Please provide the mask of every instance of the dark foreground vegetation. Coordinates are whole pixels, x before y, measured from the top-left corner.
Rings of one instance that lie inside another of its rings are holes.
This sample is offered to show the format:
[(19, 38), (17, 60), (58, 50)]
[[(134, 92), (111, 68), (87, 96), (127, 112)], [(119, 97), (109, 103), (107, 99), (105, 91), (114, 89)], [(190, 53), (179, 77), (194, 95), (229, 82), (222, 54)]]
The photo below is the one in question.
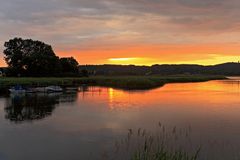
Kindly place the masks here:
[(106, 154), (104, 159), (121, 160), (197, 160), (201, 151), (201, 146), (192, 147), (190, 134), (191, 132), (191, 128), (182, 129), (178, 129), (175, 127), (171, 128), (167, 128), (163, 125), (160, 122), (156, 132), (150, 131), (145, 130), (140, 128), (136, 130), (129, 129), (127, 136), (124, 138), (116, 141), (115, 144), (114, 150), (112, 153)]
[(227, 79), (223, 76), (201, 75), (176, 75), (174, 76), (93, 76), (89, 77), (69, 78), (32, 78), (26, 77), (28, 78), (18, 78), (4, 77), (0, 78), (0, 89), (3, 93), (5, 91), (10, 87), (16, 85), (22, 85), (28, 87), (32, 87), (52, 85), (67, 86), (91, 85), (98, 86), (103, 86), (116, 88), (132, 90), (143, 89), (150, 89), (162, 86), (167, 83), (182, 82), (201, 82), (210, 80)]

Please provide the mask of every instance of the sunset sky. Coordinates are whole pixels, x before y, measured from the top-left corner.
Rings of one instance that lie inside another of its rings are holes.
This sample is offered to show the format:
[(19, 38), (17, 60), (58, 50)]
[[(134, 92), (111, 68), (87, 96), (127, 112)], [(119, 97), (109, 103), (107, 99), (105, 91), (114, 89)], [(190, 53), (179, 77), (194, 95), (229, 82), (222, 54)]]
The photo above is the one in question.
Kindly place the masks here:
[[(43, 41), (51, 45), (58, 56), (72, 56), (76, 58), (80, 64), (128, 64), (145, 65), (169, 63), (204, 64), (204, 65), (221, 63), (226, 62), (236, 62), (240, 60), (240, 0), (1, 0), (0, 11), (0, 51), (2, 53), (4, 49), (3, 45), (5, 41), (15, 37), (30, 38)], [(0, 54), (0, 67), (5, 65), (2, 54)]]

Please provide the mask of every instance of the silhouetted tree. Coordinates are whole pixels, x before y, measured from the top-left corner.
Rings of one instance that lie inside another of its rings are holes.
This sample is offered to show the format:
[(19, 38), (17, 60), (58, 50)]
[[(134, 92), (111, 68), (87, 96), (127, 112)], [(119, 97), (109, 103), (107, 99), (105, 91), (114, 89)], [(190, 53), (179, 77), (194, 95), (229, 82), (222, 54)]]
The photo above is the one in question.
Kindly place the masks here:
[(66, 58), (60, 58), (60, 62), (63, 74), (64, 73), (77, 73), (79, 72), (78, 65), (79, 65), (77, 61), (72, 57), (68, 57)]
[(55, 74), (59, 72), (60, 70), (59, 58), (56, 56), (51, 46), (40, 41), (35, 41), (31, 39), (27, 39), (25, 40), (21, 38), (15, 38), (5, 42), (4, 46), (6, 49), (4, 50), (5, 58), (6, 63), (8, 64), (10, 73), (15, 76), (17, 75), (26, 76), (46, 76)]

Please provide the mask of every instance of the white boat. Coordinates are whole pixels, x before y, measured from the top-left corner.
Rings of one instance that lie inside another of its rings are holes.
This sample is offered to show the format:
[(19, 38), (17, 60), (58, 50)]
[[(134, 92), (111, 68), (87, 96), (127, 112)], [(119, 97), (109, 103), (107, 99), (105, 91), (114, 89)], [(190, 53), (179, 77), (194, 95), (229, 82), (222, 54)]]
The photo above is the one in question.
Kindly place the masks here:
[(36, 93), (37, 92), (36, 88), (27, 88), (26, 91), (26, 93)]
[(43, 93), (47, 92), (47, 91), (46, 87), (39, 87), (35, 88), (36, 92), (40, 92)]
[(26, 89), (25, 89), (21, 86), (16, 86), (11, 88), (10, 87), (9, 91), (14, 94), (22, 94), (26, 93)]
[(14, 87), (13, 87), (9, 89), (10, 93), (18, 94), (31, 93), (36, 93), (36, 89), (34, 88), (24, 88), (20, 86), (16, 86)]
[(45, 88), (47, 92), (63, 92), (63, 89), (59, 86), (49, 86)]

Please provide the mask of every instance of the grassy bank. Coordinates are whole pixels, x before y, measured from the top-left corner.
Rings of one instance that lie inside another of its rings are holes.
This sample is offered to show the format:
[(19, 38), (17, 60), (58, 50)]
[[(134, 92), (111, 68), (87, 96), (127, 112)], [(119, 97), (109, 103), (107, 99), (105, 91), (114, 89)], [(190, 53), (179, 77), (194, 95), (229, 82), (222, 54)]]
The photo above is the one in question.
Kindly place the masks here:
[(115, 77), (107, 76), (96, 76), (85, 78), (7, 78), (9, 77), (0, 78), (0, 90), (2, 91), (7, 89), (12, 86), (19, 84), (19, 85), (28, 86), (35, 86), (33, 87), (40, 86), (54, 85), (67, 86), (82, 85), (82, 84), (99, 86), (103, 86), (117, 88), (133, 90), (134, 89), (148, 89), (155, 88), (161, 86), (162, 86), (167, 83), (184, 82), (201, 82), (210, 80), (227, 79), (223, 76), (216, 76), (196, 75), (180, 75), (176, 76), (113, 76)]

